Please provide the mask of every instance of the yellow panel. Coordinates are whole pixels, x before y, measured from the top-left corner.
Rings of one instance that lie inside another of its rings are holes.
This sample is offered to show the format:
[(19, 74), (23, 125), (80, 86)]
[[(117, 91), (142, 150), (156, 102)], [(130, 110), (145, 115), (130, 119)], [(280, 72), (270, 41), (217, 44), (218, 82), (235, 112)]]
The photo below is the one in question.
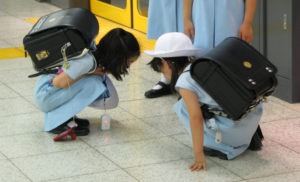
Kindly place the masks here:
[(0, 49), (0, 59), (5, 59), (16, 58), (25, 57), (24, 47), (23, 49), (23, 47), (20, 47), (16, 48), (10, 48)]
[(33, 24), (34, 24), (39, 20), (38, 16), (37, 18), (26, 18), (25, 20)]
[(146, 34), (135, 30), (118, 24), (112, 22), (103, 18), (97, 17), (99, 24), (101, 28), (100, 29), (99, 35), (96, 38), (96, 42), (100, 42), (98, 41), (109, 31), (114, 28), (120, 27), (127, 31), (132, 33), (137, 39), (139, 42), (141, 49), (141, 51), (154, 49), (155, 44), (156, 40), (150, 40), (146, 38)]
[[(98, 35), (95, 40), (96, 40), (97, 44), (101, 38), (109, 31), (114, 28), (120, 27), (127, 31), (132, 33), (137, 39), (140, 43), (141, 51), (154, 49), (155, 44), (156, 40), (150, 40), (146, 38), (146, 34), (143, 33), (127, 27), (110, 21), (103, 18), (97, 17), (100, 27), (101, 27)], [(0, 49), (0, 59), (4, 59), (17, 58), (24, 57), (25, 53), (24, 54), (24, 49), (23, 47), (19, 47), (17, 48), (10, 48)], [(33, 24), (37, 22), (39, 18), (28, 18), (25, 20)]]
[(129, 27), (132, 27), (131, 20), (131, 0), (126, 0), (126, 8), (124, 9), (102, 2), (98, 0), (90, 0), (90, 8), (93, 13), (97, 15), (116, 22)]
[[(143, 50), (147, 50), (154, 49), (154, 46), (156, 41), (154, 40), (150, 40), (146, 38), (146, 34), (140, 32), (119, 24), (113, 22), (100, 17), (97, 17), (97, 19), (99, 23), (100, 30), (97, 37), (96, 36), (95, 40), (97, 44), (103, 36), (112, 29), (115, 28), (119, 27), (122, 28), (127, 31), (132, 33), (138, 40), (140, 44), (142, 52)], [(33, 23), (37, 22), (38, 18), (34, 18), (30, 19), (29, 18), (25, 20), (32, 23)]]
[[(142, 32), (146, 33), (147, 31), (147, 16), (146, 18), (148, 11), (147, 9), (141, 10), (141, 12), (140, 11), (139, 13), (137, 1), (139, 0), (134, 0), (133, 3), (133, 28)], [(142, 13), (142, 15), (140, 14), (141, 13)]]

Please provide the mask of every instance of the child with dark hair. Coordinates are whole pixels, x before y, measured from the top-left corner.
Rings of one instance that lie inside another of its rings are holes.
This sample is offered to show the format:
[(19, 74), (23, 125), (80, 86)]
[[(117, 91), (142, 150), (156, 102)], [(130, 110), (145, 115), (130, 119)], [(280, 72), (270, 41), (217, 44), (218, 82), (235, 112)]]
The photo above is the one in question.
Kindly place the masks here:
[(185, 34), (176, 32), (164, 34), (157, 40), (154, 51), (145, 51), (145, 53), (153, 57), (152, 61), (148, 64), (156, 71), (163, 73), (166, 78), (170, 79), (173, 89), (179, 93), (181, 97), (174, 106), (175, 111), (185, 128), (192, 137), (193, 142), (194, 162), (190, 166), (191, 171), (198, 171), (202, 169), (206, 170), (206, 162), (205, 155), (214, 156), (227, 160), (233, 159), (243, 153), (246, 149), (259, 150), (262, 146), (261, 141), (263, 136), (259, 129), (258, 124), (262, 114), (262, 108), (260, 104), (238, 122), (232, 120), (225, 117), (214, 115), (212, 120), (204, 117), (205, 112), (202, 112), (201, 106), (206, 104), (210, 108), (214, 108), (218, 110), (223, 110), (214, 100), (191, 76), (189, 70), (194, 56), (200, 53), (203, 50), (194, 48), (191, 40)]
[[(181, 1), (175, 0), (171, 2), (167, 1), (156, 1), (154, 0), (153, 3), (157, 3), (151, 6), (151, 0), (149, 6), (148, 29), (147, 33), (153, 36), (162, 35), (160, 33), (166, 30), (173, 30), (179, 32), (183, 32), (188, 36), (193, 39), (193, 44), (195, 48), (202, 48), (203, 52), (200, 54), (195, 56), (199, 57), (215, 47), (227, 37), (236, 36), (249, 43), (253, 40), (253, 34), (252, 23), (255, 12), (257, 0), (185, 0)], [(147, 98), (156, 98), (165, 95), (171, 94), (169, 87), (170, 80), (161, 75), (161, 79), (156, 86), (144, 93)], [(163, 11), (156, 7), (164, 7)], [(173, 13), (171, 16), (170, 13), (173, 9)], [(160, 24), (161, 21), (165, 24)], [(177, 25), (174, 29), (174, 24)]]
[(74, 116), (89, 105), (95, 108), (103, 108), (103, 103), (105, 99), (105, 108), (108, 109), (116, 107), (118, 103), (118, 96), (112, 83), (107, 74), (112, 74), (118, 80), (122, 80), (122, 76), (128, 75), (128, 69), (132, 63), (136, 61), (140, 54), (140, 49), (139, 44), (135, 37), (130, 33), (120, 28), (116, 28), (107, 33), (101, 40), (94, 50), (78, 58), (71, 58), (68, 62), (67, 68), (62, 67), (57, 74), (45, 74), (41, 76), (37, 83), (35, 91), (35, 100), (38, 106), (45, 114), (45, 130), (57, 134), (67, 131), (72, 127), (77, 136), (89, 135), (89, 121)]
[[(183, 0), (149, 0), (148, 14), (147, 31), (147, 39), (155, 39), (159, 38), (163, 34), (169, 32), (184, 32), (183, 9)], [(156, 98), (165, 95), (171, 94), (170, 80), (166, 78), (161, 73), (161, 78), (156, 85), (152, 88), (148, 90), (144, 94), (146, 98)]]

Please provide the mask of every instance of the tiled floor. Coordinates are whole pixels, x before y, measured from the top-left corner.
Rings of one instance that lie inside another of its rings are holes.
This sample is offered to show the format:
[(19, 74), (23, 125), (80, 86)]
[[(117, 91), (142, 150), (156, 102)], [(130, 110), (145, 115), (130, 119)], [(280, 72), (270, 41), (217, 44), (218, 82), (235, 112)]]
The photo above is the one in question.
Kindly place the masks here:
[[(191, 182), (196, 181), (219, 182), (230, 181), (253, 182), (291, 182), (300, 181), (300, 104), (289, 104), (272, 96), (264, 105), (264, 112), (261, 124), (265, 137), (263, 150), (256, 152), (248, 151), (233, 161), (224, 161), (214, 158), (207, 157), (208, 170), (204, 172), (190, 172), (188, 166), (193, 160), (193, 154), (191, 138), (187, 134), (172, 109), (172, 105), (176, 102), (176, 96), (170, 96), (149, 100), (144, 98), (143, 93), (148, 89), (158, 80), (160, 76), (151, 71), (146, 64), (151, 59), (143, 54), (138, 62), (133, 65), (129, 76), (122, 82), (114, 81), (120, 97), (120, 105), (115, 109), (107, 111), (113, 119), (111, 129), (107, 131), (101, 131), (99, 119), (104, 111), (87, 108), (78, 115), (91, 120), (91, 132), (88, 136), (80, 137), (75, 141), (53, 142), (53, 135), (43, 131), (43, 115), (35, 105), (33, 99), (33, 90), (37, 78), (30, 79), (26, 76), (34, 72), (29, 58), (23, 58), (0, 60), (0, 181), (6, 182), (17, 181), (73, 181), (137, 182)], [(58, 10), (58, 8), (44, 3), (39, 3), (33, 0), (0, 0), (0, 48), (22, 47), (22, 38), (28, 32), (32, 25), (23, 19), (37, 17), (52, 11)]]

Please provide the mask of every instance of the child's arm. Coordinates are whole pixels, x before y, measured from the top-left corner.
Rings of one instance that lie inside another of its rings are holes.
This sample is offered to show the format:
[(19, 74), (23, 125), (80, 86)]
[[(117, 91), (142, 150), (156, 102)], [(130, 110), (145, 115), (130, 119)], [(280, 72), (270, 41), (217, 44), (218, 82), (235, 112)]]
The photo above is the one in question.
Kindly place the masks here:
[(107, 73), (105, 72), (104, 72), (102, 68), (98, 67), (93, 73), (92, 71), (92, 74), (100, 76), (103, 76)]
[(192, 24), (192, 10), (193, 0), (184, 0), (183, 4), (183, 8), (184, 24), (184, 33), (191, 38), (193, 38), (195, 35), (193, 22)]
[(82, 78), (86, 76), (86, 74), (85, 74), (81, 76), (75, 80), (73, 79), (64, 72), (61, 73), (55, 76), (53, 80), (52, 79), (52, 84), (57, 88), (67, 88), (69, 87)]
[(238, 37), (245, 41), (249, 43), (253, 40), (253, 33), (252, 24), (255, 13), (256, 8), (257, 0), (246, 0), (245, 3), (245, 10), (243, 23), (240, 28), (238, 35)]
[(204, 135), (203, 122), (203, 118), (197, 95), (194, 92), (181, 88), (180, 87), (179, 92), (183, 99), (187, 108), (190, 119), (190, 124), (193, 143), (193, 147), (195, 160), (193, 164), (189, 168), (193, 171), (199, 171), (202, 167), (205, 171), (206, 169), (206, 161), (203, 149), (203, 141)]

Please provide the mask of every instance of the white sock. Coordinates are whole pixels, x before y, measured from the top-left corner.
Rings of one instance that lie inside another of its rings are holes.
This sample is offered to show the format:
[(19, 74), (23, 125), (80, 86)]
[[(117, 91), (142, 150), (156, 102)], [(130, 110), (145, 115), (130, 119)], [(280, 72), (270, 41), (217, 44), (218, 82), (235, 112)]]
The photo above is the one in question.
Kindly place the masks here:
[[(171, 81), (168, 79), (162, 74), (161, 75), (161, 80), (160, 81), (168, 85), (168, 83), (169, 85)], [(158, 90), (162, 88), (162, 86), (158, 84), (156, 85), (151, 89), (155, 90)]]
[(66, 125), (71, 128), (73, 127), (77, 127), (78, 126), (76, 122), (75, 124), (75, 121), (71, 120), (73, 121), (71, 121)]

